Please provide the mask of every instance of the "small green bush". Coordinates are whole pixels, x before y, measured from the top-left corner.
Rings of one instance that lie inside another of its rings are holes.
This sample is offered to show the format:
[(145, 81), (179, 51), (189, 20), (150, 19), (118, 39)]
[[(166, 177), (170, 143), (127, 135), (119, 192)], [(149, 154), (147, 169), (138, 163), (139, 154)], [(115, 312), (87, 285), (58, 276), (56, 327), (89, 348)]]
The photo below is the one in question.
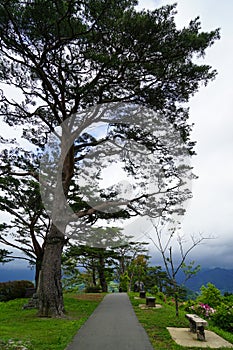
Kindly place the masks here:
[(156, 286), (151, 287), (150, 290), (151, 294), (156, 295), (158, 294), (159, 290), (158, 286), (154, 285)]
[(190, 300), (185, 301), (180, 307), (180, 309), (181, 309), (189, 313), (195, 313), (194, 310), (194, 305), (198, 304), (196, 302), (196, 301), (190, 299)]
[(85, 288), (85, 292), (88, 293), (101, 293), (101, 287), (99, 286), (88, 286)]
[(201, 289), (201, 295), (197, 297), (197, 302), (203, 303), (204, 304), (208, 304), (210, 307), (215, 308), (222, 302), (223, 298), (219, 289), (216, 288), (212, 283), (208, 283), (207, 286), (208, 287), (202, 286)]
[(34, 286), (34, 284), (32, 282), (24, 280), (20, 280), (22, 281), (17, 281), (1, 282), (0, 285), (0, 301), (7, 301), (19, 298), (23, 298), (25, 297), (26, 289), (29, 288), (33, 288)]
[(156, 295), (156, 299), (157, 301), (166, 302), (166, 297), (164, 293), (159, 291)]
[(233, 332), (233, 307), (224, 303), (221, 303), (217, 308), (215, 313), (213, 314), (212, 319), (214, 325), (224, 330), (231, 332)]
[(216, 310), (212, 308), (212, 307), (207, 304), (199, 303), (200, 304), (196, 304), (192, 306), (191, 307), (191, 308), (195, 314), (199, 315), (200, 316), (205, 318), (209, 318), (213, 316), (216, 311)]
[(130, 279), (127, 272), (124, 273), (124, 274), (120, 276), (120, 280), (119, 289), (120, 290), (123, 292), (128, 292), (129, 287), (129, 283)]
[(232, 305), (233, 305), (233, 294), (227, 293), (225, 293), (224, 296), (223, 300), (225, 304)]

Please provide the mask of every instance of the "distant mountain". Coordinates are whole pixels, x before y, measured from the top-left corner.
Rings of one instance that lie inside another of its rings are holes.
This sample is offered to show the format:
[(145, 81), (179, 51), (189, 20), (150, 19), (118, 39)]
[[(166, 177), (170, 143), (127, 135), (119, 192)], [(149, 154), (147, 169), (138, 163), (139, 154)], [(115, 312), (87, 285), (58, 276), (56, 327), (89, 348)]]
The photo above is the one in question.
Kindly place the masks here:
[(28, 268), (12, 268), (1, 266), (0, 267), (0, 282), (3, 282), (17, 280), (25, 280), (34, 281), (34, 277), (35, 273), (34, 270), (32, 270)]
[[(186, 282), (186, 286), (191, 290), (195, 292), (199, 292), (202, 285), (206, 286), (208, 282), (214, 284), (222, 293), (227, 292), (233, 293), (233, 270), (226, 269), (222, 268), (216, 268), (212, 269), (203, 269), (190, 279)], [(0, 264), (0, 282), (16, 280), (25, 280), (34, 281), (34, 271), (29, 268), (25, 267), (19, 267), (15, 265), (11, 266), (12, 267), (5, 265), (1, 266)], [(182, 283), (184, 279), (183, 273), (179, 273), (177, 277), (178, 283)]]
[[(217, 268), (219, 267), (212, 269), (204, 269), (199, 272), (194, 276), (187, 281), (185, 285), (190, 289), (193, 291), (195, 291), (199, 292), (202, 285), (206, 286), (208, 282), (209, 282), (215, 285), (222, 293), (227, 292), (233, 293), (233, 270), (223, 269), (225, 268)], [(181, 272), (177, 277), (177, 282), (182, 283), (184, 277)]]

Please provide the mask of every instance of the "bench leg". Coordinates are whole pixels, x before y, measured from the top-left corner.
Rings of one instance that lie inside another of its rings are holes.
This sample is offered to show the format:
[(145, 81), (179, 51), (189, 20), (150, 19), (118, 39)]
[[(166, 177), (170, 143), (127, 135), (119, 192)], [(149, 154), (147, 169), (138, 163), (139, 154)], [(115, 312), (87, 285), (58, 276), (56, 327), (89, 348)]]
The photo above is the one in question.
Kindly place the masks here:
[(201, 326), (197, 328), (197, 339), (201, 341), (205, 341), (206, 340), (205, 337), (204, 326)]
[(190, 332), (195, 333), (196, 333), (197, 329), (196, 331), (196, 326), (195, 322), (192, 322), (191, 319), (189, 323), (190, 327)]

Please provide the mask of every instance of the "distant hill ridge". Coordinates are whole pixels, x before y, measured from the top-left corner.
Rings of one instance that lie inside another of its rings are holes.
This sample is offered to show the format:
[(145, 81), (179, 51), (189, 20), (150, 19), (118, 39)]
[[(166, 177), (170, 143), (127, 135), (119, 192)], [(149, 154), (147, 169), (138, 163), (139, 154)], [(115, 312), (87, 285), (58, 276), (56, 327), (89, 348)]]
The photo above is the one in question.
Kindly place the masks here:
[[(208, 282), (214, 284), (222, 293), (227, 292), (233, 293), (233, 269), (226, 269), (217, 267), (212, 269), (203, 269), (196, 275), (186, 282), (186, 286), (191, 290), (199, 292), (202, 285), (206, 286)], [(27, 268), (19, 269), (21, 268), (10, 269), (4, 266), (0, 266), (0, 282), (16, 280), (27, 280), (34, 281), (34, 270)], [(184, 277), (181, 272), (177, 277), (178, 283), (182, 283)]]
[[(208, 282), (209, 282), (215, 285), (222, 293), (227, 292), (233, 293), (233, 269), (227, 269), (216, 267), (217, 268), (209, 269), (203, 269), (194, 276), (191, 278), (186, 282), (186, 286), (191, 290), (199, 292), (202, 285), (206, 286)], [(182, 274), (179, 274), (178, 278), (177, 276), (177, 280), (180, 284), (182, 282), (183, 278)]]
[(26, 280), (33, 281), (34, 279), (34, 270), (32, 270), (28, 268), (21, 268), (23, 269), (17, 268), (9, 269), (9, 267), (1, 266), (0, 267), (0, 282), (3, 282), (17, 280)]

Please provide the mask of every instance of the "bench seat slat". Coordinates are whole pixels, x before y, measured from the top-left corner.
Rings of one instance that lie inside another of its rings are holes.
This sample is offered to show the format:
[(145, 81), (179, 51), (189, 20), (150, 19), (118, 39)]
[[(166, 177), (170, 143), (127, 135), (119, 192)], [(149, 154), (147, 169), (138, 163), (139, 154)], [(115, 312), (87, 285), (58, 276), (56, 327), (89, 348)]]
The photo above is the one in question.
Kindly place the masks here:
[(198, 326), (202, 326), (200, 325), (207, 326), (208, 324), (208, 322), (197, 315), (193, 314), (188, 314), (184, 315), (190, 320), (194, 321), (197, 325)]

